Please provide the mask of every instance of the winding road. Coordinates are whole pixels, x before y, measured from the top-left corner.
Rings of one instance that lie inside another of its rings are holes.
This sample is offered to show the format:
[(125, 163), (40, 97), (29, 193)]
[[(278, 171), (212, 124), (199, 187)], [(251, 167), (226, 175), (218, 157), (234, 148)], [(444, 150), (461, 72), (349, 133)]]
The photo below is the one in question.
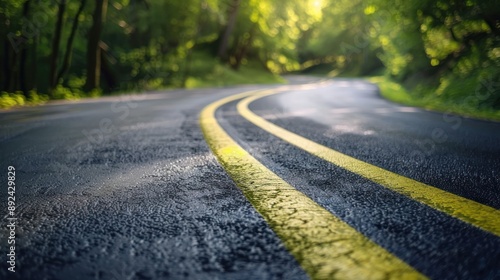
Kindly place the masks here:
[[(500, 279), (500, 123), (482, 121), (395, 104), (380, 98), (377, 86), (360, 79), (320, 79), (302, 76), (290, 76), (288, 85), (261, 85), (208, 89), (159, 91), (142, 94), (69, 102), (56, 102), (41, 106), (0, 112), (0, 175), (3, 186), (0, 196), (2, 266), (0, 279), (387, 279)], [(8, 270), (7, 255), (10, 251), (8, 217), (15, 217), (15, 273)], [(7, 178), (9, 165), (15, 168), (15, 211), (9, 212)]]

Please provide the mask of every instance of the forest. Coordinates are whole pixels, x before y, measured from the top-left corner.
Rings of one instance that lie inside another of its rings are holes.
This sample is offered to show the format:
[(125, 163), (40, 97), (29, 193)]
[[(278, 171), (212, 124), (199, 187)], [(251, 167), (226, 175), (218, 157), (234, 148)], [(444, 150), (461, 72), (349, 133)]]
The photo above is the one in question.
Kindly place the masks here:
[(0, 46), (0, 107), (33, 104), (51, 99), (74, 99), (136, 91), (170, 88), (187, 88), (245, 83), (274, 83), (283, 81), (280, 75), (290, 73), (356, 77), (373, 77), (374, 82), (389, 81), (404, 91), (408, 102), (424, 106), (438, 104), (470, 110), (483, 110), (499, 116), (500, 106), (500, 2), (496, 0), (336, 0), (131, 0), (0, 0), (1, 41)]

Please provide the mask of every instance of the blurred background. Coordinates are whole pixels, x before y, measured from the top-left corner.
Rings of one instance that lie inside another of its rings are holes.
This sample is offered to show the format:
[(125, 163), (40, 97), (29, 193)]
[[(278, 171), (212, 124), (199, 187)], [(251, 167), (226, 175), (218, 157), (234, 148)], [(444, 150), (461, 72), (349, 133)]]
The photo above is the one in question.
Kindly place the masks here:
[(296, 73), (326, 76), (368, 77), (379, 85), (383, 94), (390, 99), (408, 104), (451, 111), (493, 119), (500, 119), (500, 2), (496, 0), (369, 0), (169, 0), (54, 0), (50, 1), (28, 0), (0, 0), (0, 30), (2, 41), (0, 45), (0, 108), (45, 102), (50, 99), (74, 99), (143, 90), (221, 86), (246, 83), (258, 84), (283, 82), (282, 74)]

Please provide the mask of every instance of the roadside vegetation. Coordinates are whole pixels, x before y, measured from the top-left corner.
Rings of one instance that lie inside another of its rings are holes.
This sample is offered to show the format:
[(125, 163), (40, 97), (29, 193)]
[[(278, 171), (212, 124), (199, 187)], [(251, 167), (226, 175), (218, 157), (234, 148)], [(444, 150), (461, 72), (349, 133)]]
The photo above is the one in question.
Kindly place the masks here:
[[(500, 110), (488, 105), (481, 104), (485, 97), (489, 93), (488, 89), (481, 89), (481, 87), (486, 85), (479, 84), (476, 89), (473, 89), (471, 95), (469, 90), (457, 90), (452, 98), (445, 98), (436, 94), (436, 89), (422, 87), (418, 89), (409, 90), (399, 83), (386, 76), (378, 76), (368, 78), (369, 81), (379, 85), (381, 95), (385, 98), (391, 101), (411, 106), (421, 107), (430, 110), (446, 113), (450, 113), (480, 119), (496, 121), (500, 121)], [(462, 95), (458, 97), (457, 93)]]
[(498, 120), (500, 108), (500, 7), (497, 0), (425, 0), (421, 1), (383, 0), (296, 0), (286, 1), (254, 0), (124, 0), (68, 1), (0, 0), (0, 67), (0, 108), (38, 104), (53, 99), (73, 99), (156, 89), (224, 86), (246, 83), (278, 83), (284, 80), (278, 76), (285, 73), (302, 73), (357, 77), (375, 76), (384, 96), (394, 101), (441, 111), (449, 111), (470, 116)]

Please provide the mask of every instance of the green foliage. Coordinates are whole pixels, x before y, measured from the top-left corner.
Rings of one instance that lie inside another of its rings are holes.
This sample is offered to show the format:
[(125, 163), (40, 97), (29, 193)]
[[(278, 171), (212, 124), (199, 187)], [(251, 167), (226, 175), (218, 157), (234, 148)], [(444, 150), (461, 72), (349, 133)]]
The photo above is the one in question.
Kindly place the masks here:
[(39, 94), (35, 91), (30, 91), (28, 94), (28, 98), (26, 98), (24, 94), (20, 91), (14, 93), (10, 93), (2, 91), (0, 95), (0, 108), (3, 109), (28, 105), (35, 105), (42, 104), (48, 101), (49, 99), (47, 95), (43, 95)]
[(49, 100), (49, 96), (37, 93), (35, 90), (31, 90), (28, 94), (28, 104), (33, 105), (43, 104)]
[(0, 96), (0, 108), (10, 108), (15, 106), (18, 105), (15, 98), (11, 95), (5, 92), (2, 92)]
[[(95, 1), (90, 1), (80, 10), (82, 1), (68, 1), (64, 11), (60, 46), (55, 69), (61, 70), (67, 47), (71, 50), (71, 61), (68, 71), (63, 72), (55, 87), (49, 86), (49, 67), (53, 61), (50, 57), (59, 6), (50, 1), (0, 0), (1, 70), (13, 69), (6, 73), (0, 73), (0, 90), (17, 94), (2, 94), (3, 107), (35, 103), (43, 99), (36, 92), (50, 93), (52, 99), (74, 99), (99, 96), (119, 91), (131, 91), (178, 87), (222, 86), (239, 83), (280, 82), (277, 74), (301, 70), (318, 74), (359, 76), (382, 72), (408, 88), (413, 101), (432, 102), (439, 100), (451, 104), (459, 104), (468, 97), (480, 94), (481, 98), (465, 102), (469, 108), (500, 108), (500, 92), (497, 87), (480, 86), (486, 81), (500, 81), (500, 7), (497, 0), (423, 0), (419, 1), (387, 0), (299, 0), (281, 1), (259, 0), (114, 0), (108, 2), (100, 39), (100, 86), (90, 92), (84, 92), (89, 59), (88, 35), (91, 30)], [(72, 24), (78, 22), (73, 44), (69, 44)], [(226, 30), (230, 36), (224, 36)]]
[(423, 86), (419, 87), (415, 90), (409, 91), (401, 84), (386, 76), (371, 77), (369, 80), (378, 85), (382, 96), (392, 101), (412, 106), (424, 107), (424, 108), (437, 111), (457, 114), (482, 119), (500, 121), (500, 107), (498, 106), (500, 99), (498, 95), (500, 88), (500, 84), (489, 77), (483, 77), (478, 80), (477, 76), (471, 77), (465, 80), (443, 80), (441, 84), (443, 86), (437, 91), (433, 88)]
[(409, 91), (400, 84), (394, 81), (390, 78), (386, 76), (375, 76), (377, 77), (372, 77), (368, 79), (371, 82), (376, 84), (379, 88), (381, 95), (390, 100), (396, 102), (414, 106), (423, 106), (422, 100), (411, 95)]
[[(303, 39), (300, 56), (302, 65), (309, 73), (326, 72), (330, 75), (366, 75), (376, 71), (381, 62), (387, 75), (404, 85), (411, 93), (401, 94), (401, 90), (389, 87), (384, 90), (389, 98), (409, 104), (442, 108), (446, 105), (459, 109), (454, 110), (471, 114), (476, 111), (493, 110), (500, 110), (500, 88), (490, 85), (500, 82), (500, 6), (497, 1), (490, 0), (484, 1), (473, 0), (465, 1), (452, 0), (444, 1), (425, 0), (421, 1), (383, 0), (362, 1), (358, 0), (328, 1), (323, 10), (323, 20), (313, 27)], [(488, 80), (489, 87), (482, 85)]]
[(82, 97), (82, 93), (78, 91), (73, 91), (69, 88), (65, 87), (61, 85), (57, 85), (55, 89), (53, 90), (52, 95), (53, 99), (78, 100)]
[(8, 108), (16, 106), (21, 106), (25, 105), (26, 101), (24, 95), (20, 92), (12, 93), (2, 92), (0, 96), (0, 108)]
[(228, 66), (222, 65), (206, 54), (200, 53), (202, 54), (196, 54), (196, 63), (193, 64), (193, 68), (197, 70), (190, 73), (193, 75), (188, 77), (186, 84), (186, 88), (193, 88), (219, 86), (225, 86), (243, 84), (264, 84), (283, 83), (284, 79), (275, 74), (270, 73), (266, 71), (261, 66), (254, 62), (245, 64), (237, 71)]

